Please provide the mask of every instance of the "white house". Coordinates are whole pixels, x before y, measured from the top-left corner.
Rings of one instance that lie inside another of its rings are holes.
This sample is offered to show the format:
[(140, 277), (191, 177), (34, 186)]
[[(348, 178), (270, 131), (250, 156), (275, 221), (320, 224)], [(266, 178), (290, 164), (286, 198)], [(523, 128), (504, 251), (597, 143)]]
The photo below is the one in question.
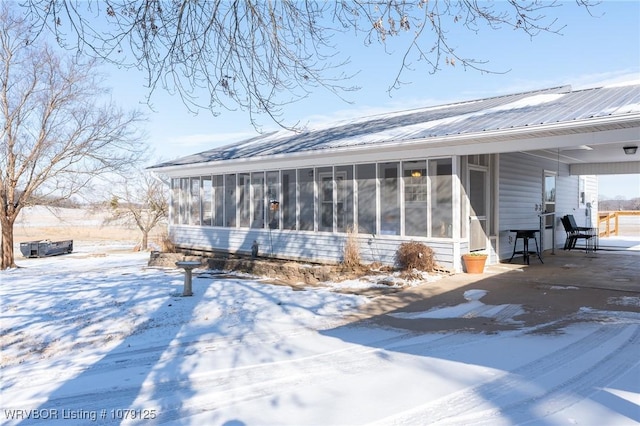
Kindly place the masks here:
[(363, 260), (392, 264), (398, 245), (407, 240), (421, 241), (435, 250), (438, 264), (460, 272), (462, 255), (470, 251), (487, 250), (493, 263), (512, 257), (515, 229), (540, 229), (536, 239), (545, 249), (564, 245), (565, 235), (559, 217), (572, 213), (580, 225), (595, 224), (597, 213), (597, 174), (640, 173), (640, 153), (626, 154), (624, 148), (640, 145), (640, 83), (573, 91), (567, 86), (366, 117), (298, 133), (279, 131), (154, 166), (150, 169), (171, 179), (170, 237), (178, 247), (197, 250), (249, 253), (255, 241), (262, 256), (324, 262), (340, 262), (348, 230), (357, 229)]

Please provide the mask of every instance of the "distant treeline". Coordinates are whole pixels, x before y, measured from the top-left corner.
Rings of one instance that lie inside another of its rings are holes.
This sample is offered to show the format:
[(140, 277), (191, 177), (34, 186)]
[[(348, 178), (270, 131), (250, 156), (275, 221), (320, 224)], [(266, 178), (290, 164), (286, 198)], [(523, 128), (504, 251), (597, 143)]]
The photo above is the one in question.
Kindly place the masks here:
[(28, 206), (46, 206), (56, 208), (82, 208), (85, 206), (83, 204), (75, 200), (69, 199), (60, 199), (55, 197), (45, 196), (35, 196), (28, 200)]
[(599, 200), (598, 205), (598, 210), (601, 211), (637, 210), (640, 210), (640, 198), (636, 198), (628, 200), (621, 199), (607, 200)]

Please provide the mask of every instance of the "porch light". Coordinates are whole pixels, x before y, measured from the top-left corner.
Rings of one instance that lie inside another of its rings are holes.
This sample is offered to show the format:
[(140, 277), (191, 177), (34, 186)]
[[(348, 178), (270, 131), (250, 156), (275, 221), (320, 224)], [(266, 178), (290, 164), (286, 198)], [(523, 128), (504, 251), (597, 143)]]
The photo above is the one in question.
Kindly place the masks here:
[(638, 146), (624, 146), (623, 149), (626, 155), (633, 155), (637, 152)]
[(413, 177), (421, 177), (422, 175), (421, 171), (419, 170), (412, 170), (411, 175)]

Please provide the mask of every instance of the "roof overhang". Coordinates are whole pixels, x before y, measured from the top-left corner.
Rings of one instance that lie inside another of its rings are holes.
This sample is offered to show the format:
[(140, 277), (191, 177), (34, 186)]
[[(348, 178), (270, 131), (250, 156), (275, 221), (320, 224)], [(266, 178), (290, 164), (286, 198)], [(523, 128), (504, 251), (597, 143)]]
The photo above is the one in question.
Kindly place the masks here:
[[(592, 118), (584, 120), (452, 135), (351, 146), (247, 158), (155, 167), (151, 170), (171, 176), (180, 176), (219, 173), (233, 173), (258, 170), (312, 167), (322, 164), (344, 164), (358, 162), (392, 161), (410, 158), (521, 152), (529, 152), (571, 165), (571, 174), (640, 173), (638, 166), (640, 151), (633, 155), (625, 155), (623, 146), (640, 145), (640, 112), (623, 116)], [(581, 173), (588, 170), (599, 171), (599, 173)]]
[(571, 164), (570, 167), (570, 175), (596, 175), (619, 174), (640, 174), (640, 161), (628, 161), (626, 162), (617, 162), (593, 163)]

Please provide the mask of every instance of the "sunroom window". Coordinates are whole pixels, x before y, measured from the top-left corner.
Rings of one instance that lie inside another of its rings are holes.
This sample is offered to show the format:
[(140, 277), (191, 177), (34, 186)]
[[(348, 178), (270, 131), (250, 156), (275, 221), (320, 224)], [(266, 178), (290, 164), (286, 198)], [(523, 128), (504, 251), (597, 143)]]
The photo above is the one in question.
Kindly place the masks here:
[(299, 223), (299, 230), (314, 231), (314, 201), (315, 197), (314, 188), (314, 168), (298, 169), (299, 203), (300, 214)]
[(263, 172), (255, 172), (251, 174), (251, 187), (252, 213), (251, 228), (264, 228), (265, 210), (265, 199), (264, 186), (265, 180)]
[(318, 194), (319, 224), (319, 231), (333, 231), (334, 207), (334, 196), (333, 175), (333, 171), (332, 167), (325, 167), (316, 169), (317, 175)]
[(296, 229), (296, 204), (297, 200), (296, 193), (296, 170), (284, 170), (282, 173), (282, 200), (280, 210), (282, 213), (283, 229), (288, 229), (292, 230)]
[(190, 186), (191, 190), (190, 199), (190, 215), (189, 224), (194, 225), (201, 225), (200, 213), (201, 215), (200, 196), (200, 177), (195, 177), (190, 179)]
[(221, 175), (213, 176), (213, 193), (215, 208), (215, 212), (213, 226), (224, 226), (224, 177)]
[(270, 171), (266, 173), (266, 187), (267, 215), (267, 226), (271, 229), (278, 229), (280, 220), (280, 194), (279, 177), (280, 173), (277, 171)]
[(404, 203), (405, 221), (405, 235), (412, 236), (427, 236), (428, 228), (427, 222), (428, 214), (428, 180), (425, 160), (419, 161), (403, 162)]
[(212, 176), (204, 176), (201, 178), (202, 190), (202, 226), (213, 226), (213, 208), (212, 210), (213, 202), (213, 195)]
[(394, 162), (390, 163), (382, 163), (378, 165), (378, 176), (380, 184), (380, 234), (400, 235), (400, 219), (399, 196), (400, 195), (398, 174), (399, 176), (399, 163)]
[(376, 164), (358, 164), (356, 168), (357, 198), (357, 216), (358, 232), (365, 234), (376, 234)]
[(179, 224), (179, 220), (180, 216), (179, 217), (180, 195), (180, 178), (172, 178), (171, 181), (171, 224)]
[(448, 238), (452, 237), (452, 224), (453, 220), (452, 211), (453, 206), (452, 197), (452, 161), (449, 157), (444, 159), (435, 159), (429, 161), (429, 169), (431, 189), (430, 205), (431, 215), (431, 237), (439, 237)]
[(238, 173), (237, 178), (237, 206), (238, 210), (237, 214), (239, 219), (239, 227), (250, 227), (251, 213), (251, 198), (250, 193), (251, 189), (250, 182), (250, 173)]
[(230, 227), (236, 227), (236, 174), (229, 174), (225, 176), (225, 195), (224, 199), (225, 213), (225, 226)]
[(402, 235), (420, 237), (450, 238), (452, 230), (452, 158), (386, 162), (297, 169), (264, 171), (222, 175), (207, 175), (196, 177), (175, 178), (171, 179), (171, 223), (201, 226), (218, 226), (260, 229), (278, 229), (345, 233), (356, 226), (360, 234)]
[(354, 222), (354, 205), (353, 172), (353, 166), (350, 165), (346, 166), (339, 166), (335, 168), (335, 176), (337, 197), (336, 198), (337, 232), (346, 232), (353, 228)]
[(190, 196), (189, 178), (181, 178), (180, 198), (180, 202), (179, 215), (180, 216), (179, 223), (182, 224), (189, 224), (189, 204)]

